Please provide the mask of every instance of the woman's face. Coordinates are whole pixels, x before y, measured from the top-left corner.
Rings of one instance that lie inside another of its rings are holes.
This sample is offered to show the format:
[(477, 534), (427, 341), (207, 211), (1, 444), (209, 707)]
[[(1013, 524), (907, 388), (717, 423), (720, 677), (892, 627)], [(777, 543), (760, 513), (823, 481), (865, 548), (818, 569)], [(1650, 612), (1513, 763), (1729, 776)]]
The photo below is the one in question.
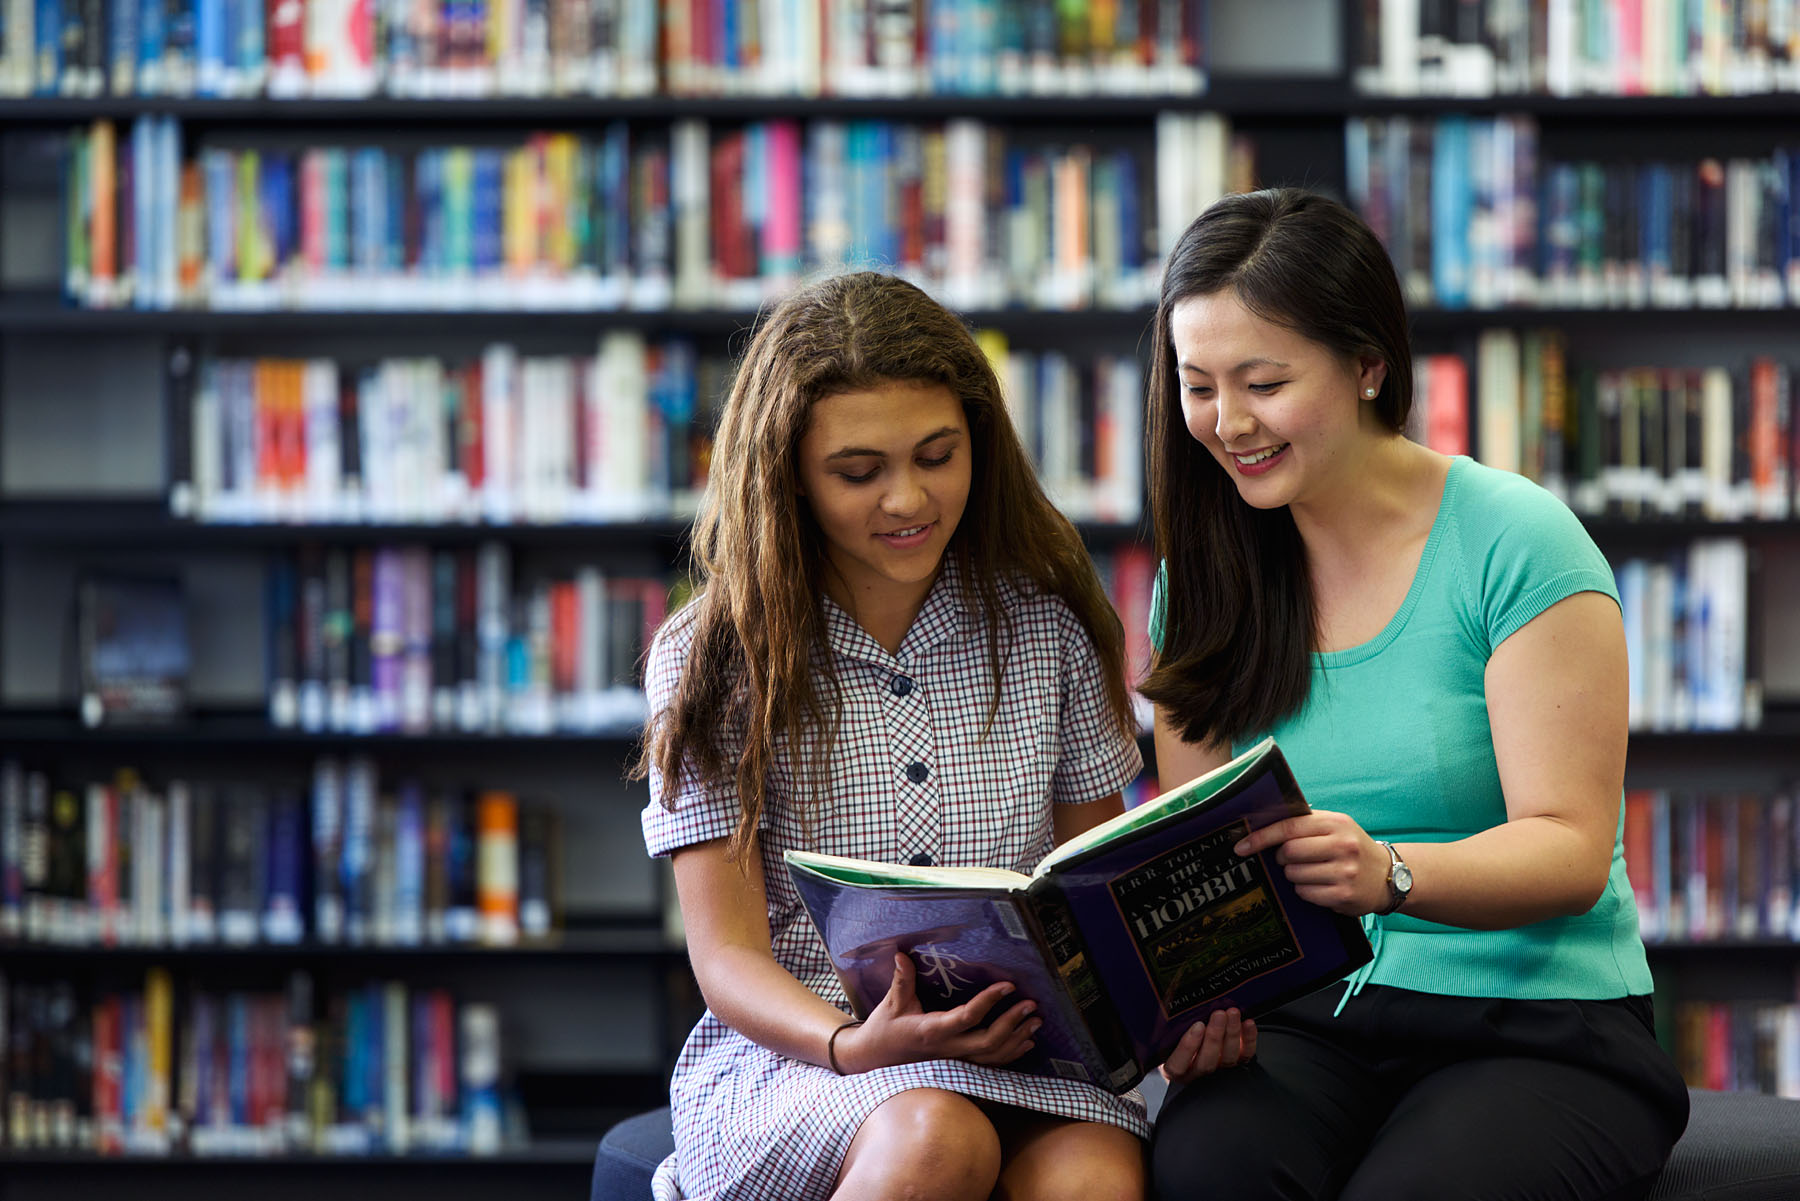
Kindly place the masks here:
[(1301, 503), (1329, 494), (1357, 453), (1360, 441), (1377, 433), (1367, 388), (1380, 389), (1386, 369), (1378, 360), (1351, 361), (1295, 331), (1254, 315), (1229, 290), (1186, 298), (1171, 308), (1170, 323), (1183, 413), (1188, 430), (1220, 463), (1247, 504), (1264, 509)]
[(971, 482), (971, 439), (961, 403), (943, 384), (888, 380), (868, 389), (840, 393), (815, 402), (798, 449), (800, 486), (823, 533), (830, 562), (852, 598), (893, 589), (914, 600), (928, 591), (967, 503)]

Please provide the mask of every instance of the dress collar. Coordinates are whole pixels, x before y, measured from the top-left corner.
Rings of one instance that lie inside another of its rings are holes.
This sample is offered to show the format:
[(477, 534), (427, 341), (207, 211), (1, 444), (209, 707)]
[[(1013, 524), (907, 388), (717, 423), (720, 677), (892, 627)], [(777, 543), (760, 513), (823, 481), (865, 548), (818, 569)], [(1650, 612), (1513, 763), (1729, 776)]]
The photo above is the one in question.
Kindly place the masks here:
[(821, 597), (828, 646), (838, 655), (891, 668), (914, 664), (935, 646), (962, 633), (973, 624), (972, 603), (964, 594), (960, 568), (954, 555), (947, 554), (921, 609), (902, 641), (898, 655), (892, 655), (847, 612), (828, 596)]

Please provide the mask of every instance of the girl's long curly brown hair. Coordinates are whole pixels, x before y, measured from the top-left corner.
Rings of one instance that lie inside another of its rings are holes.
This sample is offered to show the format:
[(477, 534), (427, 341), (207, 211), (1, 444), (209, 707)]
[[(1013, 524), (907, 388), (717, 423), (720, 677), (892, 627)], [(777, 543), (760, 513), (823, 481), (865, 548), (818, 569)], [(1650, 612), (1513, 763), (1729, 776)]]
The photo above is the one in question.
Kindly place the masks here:
[(680, 791), (675, 782), (734, 782), (741, 812), (727, 850), (735, 860), (749, 847), (764, 809), (778, 739), (787, 737), (806, 804), (817, 801), (835, 742), (839, 687), (828, 655), (815, 653), (826, 641), (822, 606), (823, 536), (798, 492), (797, 449), (817, 400), (890, 381), (940, 383), (960, 400), (970, 431), (972, 470), (969, 500), (945, 554), (956, 557), (966, 601), (987, 615), (987, 657), (992, 685), (989, 722), (995, 711), (1012, 618), (1001, 602), (1002, 579), (1061, 597), (1091, 636), (1104, 669), (1111, 715), (1127, 733), (1134, 720), (1123, 670), (1123, 630), (1075, 528), (1046, 498), (1008, 417), (997, 378), (983, 351), (959, 319), (916, 287), (890, 275), (865, 271), (830, 278), (800, 290), (773, 310), (755, 334), (739, 367), (716, 432), (709, 479), (692, 532), (692, 555), (700, 588), (692, 602), (693, 641), (671, 704), (650, 716), (634, 775), (643, 777), (653, 765), (666, 783), (665, 801)]

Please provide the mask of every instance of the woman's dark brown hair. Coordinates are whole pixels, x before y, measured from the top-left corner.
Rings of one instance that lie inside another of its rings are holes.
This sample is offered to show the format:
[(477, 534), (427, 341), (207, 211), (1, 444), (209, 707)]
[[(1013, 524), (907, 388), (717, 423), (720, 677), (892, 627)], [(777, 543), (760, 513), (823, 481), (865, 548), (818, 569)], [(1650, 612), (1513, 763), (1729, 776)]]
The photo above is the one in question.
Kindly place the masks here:
[[(737, 859), (751, 842), (767, 800), (767, 783), (778, 740), (788, 740), (806, 802), (816, 799), (828, 775), (838, 713), (837, 681), (824, 654), (823, 536), (798, 492), (797, 450), (816, 401), (892, 381), (943, 384), (960, 402), (969, 427), (972, 477), (967, 505), (945, 553), (956, 558), (966, 602), (987, 616), (987, 658), (993, 687), (988, 719), (995, 712), (1011, 619), (1000, 598), (1003, 579), (1061, 597), (1086, 629), (1103, 664), (1111, 713), (1123, 731), (1132, 729), (1131, 701), (1124, 676), (1122, 629), (1075, 528), (1047, 500), (1006, 413), (998, 380), (983, 351), (958, 319), (919, 289), (893, 276), (866, 271), (830, 278), (801, 290), (774, 309), (752, 338), (723, 409), (691, 547), (702, 587), (683, 619), (695, 622), (692, 645), (670, 706), (651, 716), (636, 773), (657, 769), (667, 799), (679, 792), (677, 781), (734, 782), (741, 814), (728, 848)], [(815, 686), (814, 665), (824, 664), (824, 690)]]
[(1402, 431), (1412, 403), (1412, 360), (1403, 295), (1384, 247), (1361, 218), (1333, 199), (1296, 189), (1274, 189), (1225, 197), (1208, 208), (1181, 235), (1166, 264), (1153, 333), (1147, 424), (1149, 495), (1157, 550), (1167, 569), (1160, 650), (1140, 691), (1166, 712), (1173, 728), (1188, 742), (1237, 741), (1265, 730), (1300, 709), (1308, 696), (1317, 627), (1315, 602), (1299, 535), (1289, 509), (1259, 510), (1242, 501), (1229, 475), (1188, 430), (1180, 404), (1180, 381), (1171, 332), (1171, 311), (1185, 299), (1228, 291), (1257, 317), (1287, 327), (1346, 358), (1377, 358), (1387, 366), (1382, 389), (1370, 404), (1382, 426)]

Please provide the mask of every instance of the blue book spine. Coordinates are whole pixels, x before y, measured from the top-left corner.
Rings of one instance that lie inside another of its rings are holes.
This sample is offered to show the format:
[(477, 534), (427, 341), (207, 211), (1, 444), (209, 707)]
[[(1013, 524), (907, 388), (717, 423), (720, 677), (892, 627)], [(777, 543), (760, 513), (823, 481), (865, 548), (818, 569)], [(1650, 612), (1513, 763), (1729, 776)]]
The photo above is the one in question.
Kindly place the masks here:
[(1140, 228), (1141, 214), (1136, 160), (1130, 151), (1121, 150), (1114, 153), (1118, 219), (1120, 224), (1119, 241), (1122, 269), (1128, 273), (1135, 273), (1142, 267), (1144, 260), (1144, 236)]
[(107, 18), (109, 25), (109, 91), (116, 96), (130, 96), (137, 91), (138, 30), (139, 0), (109, 0)]
[(154, 246), (158, 233), (156, 225), (156, 175), (152, 168), (154, 145), (153, 117), (143, 116), (133, 123), (129, 143), (131, 194), (127, 199), (131, 207), (136, 236), (132, 241), (130, 270), (134, 277), (133, 306), (139, 309), (153, 309), (157, 302), (153, 285), (156, 256)]
[(382, 989), (379, 984), (371, 983), (365, 986), (362, 1009), (364, 1052), (360, 1060), (364, 1078), (363, 1091), (365, 1108), (364, 1121), (373, 1136), (382, 1130), (385, 1111), (386, 1055), (384, 1009)]
[(121, 1008), (121, 1050), (120, 1093), (121, 1125), (128, 1139), (141, 1120), (145, 1098), (146, 1060), (145, 1010), (142, 994), (125, 994)]
[(268, 227), (273, 254), (271, 266), (278, 277), (288, 266), (296, 254), (298, 240), (298, 207), (296, 201), (296, 174), (291, 156), (281, 153), (265, 152), (261, 177), (260, 201), (263, 218)]
[(311, 848), (314, 858), (313, 885), (313, 936), (321, 942), (336, 943), (344, 938), (344, 913), (342, 881), (337, 870), (341, 855), (344, 815), (344, 775), (337, 759), (325, 758), (315, 762), (311, 808)]
[(140, 0), (138, 27), (139, 35), (137, 69), (139, 93), (154, 95), (163, 93), (163, 65), (166, 19), (163, 0)]
[(474, 271), (477, 276), (498, 274), (503, 260), (503, 192), (504, 154), (500, 150), (484, 148), (475, 151), (472, 173), (472, 254)]
[(406, 231), (406, 218), (408, 202), (407, 181), (408, 166), (402, 152), (385, 155), (386, 181), (382, 229), (384, 235), (383, 252), (386, 270), (390, 273), (402, 272), (409, 267)]
[(414, 192), (421, 227), (418, 260), (419, 273), (422, 277), (433, 278), (442, 274), (445, 268), (444, 225), (441, 182), (442, 151), (429, 149), (420, 152), (416, 161)]
[(35, 7), (35, 64), (33, 93), (42, 96), (56, 95), (59, 89), (62, 63), (61, 46), (62, 15), (60, 0), (37, 0)]
[(193, 0), (193, 16), (196, 64), (195, 93), (203, 97), (218, 97), (226, 93), (225, 79), (228, 47), (226, 0)]
[(415, 781), (408, 781), (399, 793), (395, 840), (395, 930), (397, 941), (407, 945), (417, 944), (423, 940), (425, 895), (425, 807), (422, 787)]
[(344, 901), (346, 932), (350, 943), (368, 942), (372, 916), (370, 892), (373, 852), (373, 832), (376, 784), (374, 764), (364, 759), (351, 760), (345, 779), (340, 886)]
[(350, 217), (353, 265), (356, 275), (372, 278), (382, 273), (384, 263), (384, 234), (382, 223), (385, 207), (385, 168), (383, 151), (372, 146), (355, 150), (351, 168), (353, 193)]
[(631, 210), (629, 188), (629, 131), (623, 120), (609, 125), (597, 150), (596, 191), (598, 262), (601, 275), (623, 275), (629, 270), (629, 239)]
[(216, 1037), (214, 996), (209, 993), (196, 991), (190, 999), (192, 1050), (194, 1069), (194, 1086), (195, 1108), (193, 1123), (196, 1129), (206, 1129), (218, 1122), (221, 1116), (215, 1112), (213, 1083), (215, 1072), (214, 1058)]
[(350, 991), (344, 1000), (343, 1057), (341, 1111), (345, 1116), (360, 1121), (368, 1108), (368, 1077), (365, 1065), (368, 1053), (366, 1001), (362, 991)]
[(235, 186), (236, 166), (231, 151), (221, 148), (209, 148), (203, 154), (201, 163), (207, 245), (207, 273), (215, 282), (228, 283), (236, 279), (236, 225)]
[(1657, 163), (1645, 166), (1640, 174), (1645, 193), (1641, 226), (1642, 247), (1641, 256), (1647, 272), (1654, 278), (1667, 275), (1671, 268), (1670, 243), (1672, 186), (1669, 166)]
[[(151, 217), (155, 232), (156, 270), (155, 276), (159, 307), (174, 308), (178, 300), (179, 276), (177, 233), (179, 221), (181, 158), (181, 133), (179, 119), (168, 114), (155, 119), (153, 130), (154, 165), (156, 176), (155, 203)], [(139, 226), (139, 240), (144, 235)]]
[(252, 1126), (250, 1095), (250, 1065), (253, 1048), (251, 1025), (251, 998), (243, 992), (232, 992), (226, 999), (226, 1027), (227, 1093), (229, 1108), (229, 1126), (240, 1131), (248, 1131)]
[(1432, 165), (1432, 209), (1433, 232), (1432, 277), (1435, 300), (1440, 308), (1461, 308), (1467, 304), (1469, 276), (1468, 220), (1471, 214), (1469, 175), (1469, 124), (1466, 118), (1452, 115), (1438, 121), (1436, 153)]
[(246, 90), (257, 91), (267, 74), (266, 51), (266, 12), (259, 0), (239, 0), (242, 14), (236, 28), (236, 45), (237, 61), (245, 82)]
[(284, 790), (276, 794), (269, 814), (268, 862), (265, 877), (267, 883), (262, 909), (263, 938), (269, 943), (288, 944), (299, 942), (305, 932), (302, 916), (305, 846), (303, 810), (298, 793)]

